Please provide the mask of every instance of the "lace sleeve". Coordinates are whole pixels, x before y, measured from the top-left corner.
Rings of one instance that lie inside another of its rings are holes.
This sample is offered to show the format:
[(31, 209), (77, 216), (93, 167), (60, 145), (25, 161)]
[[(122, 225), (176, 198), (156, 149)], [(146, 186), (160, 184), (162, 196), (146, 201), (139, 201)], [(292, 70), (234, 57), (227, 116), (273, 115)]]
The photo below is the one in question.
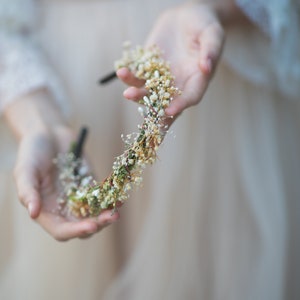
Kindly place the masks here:
[(23, 94), (27, 93), (42, 87), (48, 88), (62, 109), (66, 112), (66, 104), (64, 98), (62, 89), (59, 82), (50, 66), (37, 46), (31, 38), (31, 33), (37, 25), (38, 19), (38, 8), (34, 0), (0, 0), (0, 113), (6, 105)]
[(299, 36), (300, 28), (300, 0), (275, 0), (271, 1), (261, 0), (236, 0), (236, 3), (241, 9), (269, 38), (269, 53), (265, 54), (270, 56), (270, 64), (274, 70), (275, 80), (275, 85), (278, 86), (281, 91), (288, 95), (299, 97), (300, 67), (300, 40)]

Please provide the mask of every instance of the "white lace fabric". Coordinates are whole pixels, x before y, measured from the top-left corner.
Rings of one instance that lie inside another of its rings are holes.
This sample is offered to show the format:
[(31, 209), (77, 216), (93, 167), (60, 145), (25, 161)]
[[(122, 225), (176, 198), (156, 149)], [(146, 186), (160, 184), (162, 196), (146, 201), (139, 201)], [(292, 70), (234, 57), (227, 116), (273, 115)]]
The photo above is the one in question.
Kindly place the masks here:
[(37, 19), (36, 17), (38, 13), (37, 12), (37, 8), (36, 4), (34, 0), (0, 0), (0, 26), (1, 30), (13, 32), (19, 32), (23, 30), (29, 30), (33, 28)]
[[(265, 55), (270, 67), (270, 73), (275, 73), (263, 80), (276, 87), (283, 93), (294, 98), (299, 98), (300, 90), (300, 0), (236, 0), (237, 4), (242, 10), (254, 23), (260, 27), (263, 32), (269, 36), (270, 40), (269, 50)], [(247, 66), (237, 67), (242, 73), (248, 72), (242, 69), (247, 69)], [(260, 75), (264, 72), (258, 68), (255, 72)], [(255, 78), (256, 74), (248, 74), (247, 77)], [(259, 68), (265, 68), (264, 63)], [(253, 44), (251, 48), (256, 47)]]
[[(259, 26), (272, 40), (267, 51), (265, 47), (257, 44), (262, 44), (261, 40), (250, 39), (245, 38), (244, 33), (240, 32), (236, 36), (229, 37), (227, 44), (231, 44), (224, 56), (235, 69), (242, 75), (253, 82), (278, 88), (287, 95), (299, 98), (300, 90), (300, 40), (299, 36), (300, 28), (299, 22), (300, 8), (299, 0), (236, 0), (237, 4), (253, 22)], [(47, 87), (52, 93), (61, 106), (65, 107), (65, 103), (62, 90), (55, 75), (39, 50), (30, 39), (30, 32), (37, 26), (39, 13), (37, 1), (32, 0), (0, 0), (0, 112), (9, 103), (23, 94), (42, 87)], [(256, 48), (263, 48), (262, 51), (256, 50), (252, 52), (252, 43), (257, 42)], [(258, 58), (259, 51), (262, 57)]]
[(33, 42), (30, 37), (31, 32), (37, 24), (38, 20), (38, 15), (37, 4), (32, 0), (0, 0), (0, 112), (3, 112), (4, 107), (19, 97), (25, 94), (43, 87), (49, 89), (60, 106), (65, 110), (65, 103), (62, 90), (58, 80), (37, 46)]

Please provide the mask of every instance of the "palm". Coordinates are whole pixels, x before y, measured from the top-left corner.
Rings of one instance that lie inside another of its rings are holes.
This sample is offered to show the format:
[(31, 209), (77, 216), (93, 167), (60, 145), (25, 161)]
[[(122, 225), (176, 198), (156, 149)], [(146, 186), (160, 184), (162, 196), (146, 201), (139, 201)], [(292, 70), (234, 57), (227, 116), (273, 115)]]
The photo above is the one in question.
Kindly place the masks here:
[[(193, 39), (193, 36), (188, 37), (183, 31), (180, 35), (178, 32), (179, 28), (175, 25), (170, 23), (169, 19), (163, 18), (156, 26), (149, 37), (146, 43), (146, 46), (157, 45), (163, 51), (163, 55), (170, 63), (172, 72), (176, 78), (176, 84), (181, 90), (186, 89), (190, 79), (195, 76), (199, 73), (198, 60), (198, 48), (191, 48), (190, 45), (191, 43), (186, 40), (189, 39)], [(162, 32), (161, 28), (165, 28)]]
[[(207, 6), (187, 6), (178, 14), (176, 10), (162, 16), (158, 21), (151, 33), (146, 44), (148, 46), (155, 44), (159, 46), (163, 51), (164, 57), (170, 62), (172, 72), (175, 77), (175, 84), (184, 92), (177, 102), (183, 103), (181, 109), (197, 104), (203, 95), (210, 79), (211, 68), (207, 64), (207, 60), (215, 60), (219, 57), (223, 41), (223, 31), (219, 32), (219, 23), (216, 17)], [(205, 53), (206, 35), (213, 35), (216, 41), (214, 41), (216, 47)]]
[(37, 209), (36, 220), (45, 230), (58, 240), (65, 240), (76, 237), (83, 237), (88, 236), (98, 231), (119, 217), (117, 213), (112, 216), (110, 211), (103, 212), (99, 217), (80, 220), (71, 217), (71, 216), (62, 214), (57, 201), (59, 195), (59, 191), (57, 183), (57, 173), (53, 160), (57, 155), (58, 152), (67, 151), (73, 136), (69, 134), (54, 138), (49, 136), (36, 136), (27, 138), (22, 141), (20, 146), (15, 175), (20, 196), (26, 206), (26, 200), (35, 197), (35, 201)]
[[(167, 115), (178, 115), (187, 107), (197, 104), (201, 99), (211, 78), (212, 73), (220, 55), (223, 43), (224, 35), (223, 30), (215, 14), (209, 6), (192, 4), (194, 5), (185, 5), (168, 11), (161, 16), (156, 23), (149, 36), (146, 43), (146, 48), (156, 44), (163, 52), (163, 56), (171, 65), (171, 70), (175, 77), (175, 84), (183, 93), (174, 99), (166, 110)], [(124, 96), (129, 99), (138, 100), (144, 95), (146, 91), (130, 88), (124, 92)], [(118, 75), (126, 84), (141, 87), (142, 83), (132, 78), (123, 70), (119, 70)]]

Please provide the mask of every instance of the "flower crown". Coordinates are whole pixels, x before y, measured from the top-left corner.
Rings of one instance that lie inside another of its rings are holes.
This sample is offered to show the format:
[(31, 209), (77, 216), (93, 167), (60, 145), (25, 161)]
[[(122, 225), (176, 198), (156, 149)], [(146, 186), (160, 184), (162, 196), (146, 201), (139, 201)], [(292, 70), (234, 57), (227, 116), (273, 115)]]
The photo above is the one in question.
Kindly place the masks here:
[(169, 64), (162, 59), (160, 50), (155, 46), (147, 50), (140, 47), (133, 49), (126, 45), (123, 53), (123, 57), (114, 65), (116, 69), (127, 67), (136, 77), (145, 81), (145, 87), (148, 93), (140, 102), (144, 106), (138, 108), (144, 118), (142, 124), (138, 126), (138, 133), (127, 134), (126, 138), (122, 135), (123, 140), (125, 144), (125, 151), (114, 161), (111, 174), (99, 184), (93, 178), (88, 171), (82, 160), (74, 155), (74, 151), (64, 154), (59, 155), (56, 161), (59, 171), (59, 178), (62, 188), (62, 193), (59, 199), (62, 206), (67, 208), (68, 212), (78, 217), (98, 216), (104, 209), (116, 209), (118, 202), (124, 202), (129, 196), (129, 192), (133, 186), (138, 186), (142, 181), (142, 173), (146, 165), (153, 164), (156, 160), (158, 147), (162, 142), (163, 138), (167, 131), (168, 127), (165, 123), (166, 117), (164, 111), (166, 107), (168, 107), (174, 96), (181, 92), (174, 85), (174, 77), (171, 73)]

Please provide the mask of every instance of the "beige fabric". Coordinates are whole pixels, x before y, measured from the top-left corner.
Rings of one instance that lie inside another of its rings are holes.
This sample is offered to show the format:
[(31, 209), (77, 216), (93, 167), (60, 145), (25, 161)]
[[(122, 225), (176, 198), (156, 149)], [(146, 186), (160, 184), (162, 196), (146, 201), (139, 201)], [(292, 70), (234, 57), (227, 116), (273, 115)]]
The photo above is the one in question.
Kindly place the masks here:
[[(0, 231), (1, 238), (0, 255), (0, 298), (18, 300), (88, 299), (121, 300), (160, 299), (247, 300), (268, 300), (299, 299), (300, 293), (297, 283), (299, 276), (299, 217), (300, 139), (300, 105), (281, 98), (271, 91), (253, 86), (222, 65), (219, 69), (205, 99), (199, 106), (185, 112), (173, 127), (160, 152), (160, 160), (145, 172), (143, 188), (135, 192), (121, 210), (122, 220), (92, 239), (57, 243), (29, 219), (25, 211), (17, 201), (13, 191), (11, 174), (7, 170), (12, 167), (15, 144), (1, 123), (1, 166)], [(140, 119), (135, 105), (122, 100), (122, 84), (115, 82), (105, 87), (97, 86), (98, 77), (111, 70), (114, 60), (120, 56), (122, 42), (129, 39), (136, 43), (141, 43), (156, 14), (174, 1), (111, 1), (41, 1), (45, 21), (36, 37), (62, 80), (73, 111), (71, 119), (76, 128), (85, 123), (91, 128), (87, 150), (101, 180), (109, 173), (114, 157), (122, 151), (120, 134), (134, 131)]]
[(297, 187), (299, 175), (299, 118), (300, 108), (296, 104), (283, 101), (270, 92), (255, 88), (239, 78), (226, 68), (221, 67), (206, 97), (198, 107), (186, 112), (178, 121), (173, 129), (176, 134), (176, 140), (169, 137), (160, 156), (161, 161), (154, 168), (154, 172), (159, 175), (154, 179), (149, 213), (137, 247), (131, 260), (118, 279), (117, 289), (113, 286), (107, 299), (173, 299), (226, 299), (231, 300), (250, 299), (297, 299), (300, 291), (294, 276), (299, 275), (299, 234), (297, 230), (299, 223), (299, 192)]

